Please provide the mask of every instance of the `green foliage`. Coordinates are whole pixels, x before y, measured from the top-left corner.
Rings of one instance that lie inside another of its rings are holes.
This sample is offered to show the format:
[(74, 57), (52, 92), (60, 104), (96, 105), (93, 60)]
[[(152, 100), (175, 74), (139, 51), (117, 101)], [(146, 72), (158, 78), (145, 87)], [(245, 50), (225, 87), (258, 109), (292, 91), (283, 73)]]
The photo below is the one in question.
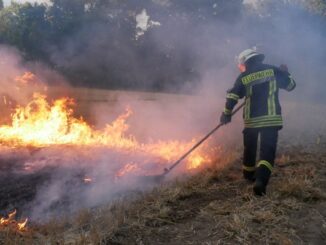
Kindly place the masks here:
[(89, 0), (51, 0), (52, 6), (48, 10), (46, 15), (49, 22), (54, 35), (52, 36), (56, 39), (71, 33), (78, 29), (83, 23), (85, 16), (85, 5)]
[[(243, 6), (242, 0), (184, 0), (172, 1), (150, 0), (50, 0), (52, 4), (21, 4), (13, 2), (10, 6), (3, 8), (3, 0), (0, 0), (0, 43), (12, 45), (20, 49), (27, 59), (40, 60), (47, 63), (64, 74), (77, 85), (116, 88), (145, 88), (144, 81), (154, 81), (151, 89), (162, 90), (172, 87), (181, 87), (185, 84), (192, 84), (199, 78), (199, 72), (196, 68), (196, 56), (202, 56), (201, 52), (205, 47), (194, 50), (186, 46), (196, 38), (200, 43), (199, 34), (195, 31), (202, 31), (209, 24), (213, 31), (225, 31), (224, 39), (215, 40), (221, 45), (228, 42), (225, 36), (232, 35), (236, 30), (223, 30), (223, 25), (241, 22), (245, 17), (247, 26), (267, 25), (269, 19), (262, 20), (258, 15), (268, 16), (285, 10), (294, 4), (304, 6), (310, 11), (322, 15), (326, 14), (326, 0), (298, 0), (280, 1), (264, 0), (261, 4), (261, 13), (247, 11)], [(135, 35), (136, 22), (135, 18), (145, 8), (150, 14), (152, 19), (161, 23), (161, 27), (149, 29), (145, 35), (136, 40)], [(226, 57), (221, 57), (219, 61), (211, 61), (224, 63)], [(201, 45), (191, 43), (196, 47)]]
[(303, 1), (303, 3), (309, 10), (313, 12), (321, 15), (326, 16), (326, 0), (305, 0), (307, 1)]
[(41, 47), (47, 39), (46, 32), (43, 31), (48, 27), (46, 19), (44, 19), (46, 8), (44, 5), (33, 5), (29, 3), (22, 4), (12, 3), (9, 7), (5, 8), (0, 11), (0, 29), (1, 37), (0, 41), (6, 43), (10, 44), (17, 47), (27, 54), (28, 57), (38, 58), (42, 58), (42, 54)]

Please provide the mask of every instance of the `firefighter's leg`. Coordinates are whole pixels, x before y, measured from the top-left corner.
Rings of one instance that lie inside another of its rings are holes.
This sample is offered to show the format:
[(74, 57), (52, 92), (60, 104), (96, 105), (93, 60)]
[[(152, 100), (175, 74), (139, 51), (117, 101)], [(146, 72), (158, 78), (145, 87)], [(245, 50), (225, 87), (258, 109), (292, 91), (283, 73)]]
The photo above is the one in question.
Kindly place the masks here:
[(260, 195), (264, 195), (266, 192), (266, 187), (273, 169), (276, 152), (278, 136), (278, 128), (265, 128), (260, 130), (260, 143), (261, 141), (260, 150), (260, 160), (258, 163), (256, 171), (256, 182), (254, 186), (254, 190), (255, 194)]
[(244, 147), (243, 162), (243, 174), (244, 178), (250, 181), (255, 181), (255, 172), (256, 156), (257, 148), (258, 132), (256, 129), (246, 128), (243, 132)]

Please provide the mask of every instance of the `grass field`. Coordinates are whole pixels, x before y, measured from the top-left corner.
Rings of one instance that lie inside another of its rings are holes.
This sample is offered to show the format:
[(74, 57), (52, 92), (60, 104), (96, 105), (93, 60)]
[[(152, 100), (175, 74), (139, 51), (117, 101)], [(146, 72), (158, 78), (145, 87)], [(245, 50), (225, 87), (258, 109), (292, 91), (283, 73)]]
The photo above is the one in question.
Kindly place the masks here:
[[(326, 236), (326, 166), (325, 137), (326, 131), (322, 131), (324, 118), (320, 116), (318, 125), (311, 131), (302, 130), (306, 122), (298, 121), (299, 115), (293, 112), (299, 106), (293, 103), (286, 106), (285, 114), (289, 115), (288, 125), (296, 124), (286, 130), (281, 137), (276, 164), (266, 196), (257, 199), (252, 193), (252, 185), (242, 179), (241, 170), (241, 141), (235, 143), (233, 148), (224, 148), (223, 152), (216, 159), (212, 166), (191, 177), (180, 177), (168, 183), (164, 183), (150, 191), (132, 191), (126, 195), (118, 196), (113, 202), (95, 208), (82, 210), (72, 217), (54, 218), (43, 224), (31, 222), (25, 231), (16, 231), (7, 227), (0, 230), (0, 244), (7, 244), (325, 244)], [(169, 99), (161, 95), (145, 94), (141, 96), (134, 94), (135, 98), (150, 98), (146, 101), (160, 101), (185, 100), (174, 96)], [(294, 137), (292, 133), (301, 126), (301, 131)], [(97, 99), (103, 98), (96, 94)]]

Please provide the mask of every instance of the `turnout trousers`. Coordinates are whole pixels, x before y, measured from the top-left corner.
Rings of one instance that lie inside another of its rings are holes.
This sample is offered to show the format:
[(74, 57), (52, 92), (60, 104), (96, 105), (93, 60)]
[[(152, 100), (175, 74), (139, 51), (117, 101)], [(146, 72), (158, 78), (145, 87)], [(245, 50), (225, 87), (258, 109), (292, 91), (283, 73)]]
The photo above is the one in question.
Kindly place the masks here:
[[(259, 180), (266, 186), (270, 177), (274, 164), (277, 146), (278, 136), (278, 132), (280, 129), (280, 127), (264, 127), (262, 128), (245, 128), (243, 131), (244, 151), (243, 158), (243, 173), (245, 178), (252, 181)], [(260, 145), (259, 160), (257, 165), (256, 163), (256, 158), (258, 142), (258, 138), (260, 135)]]

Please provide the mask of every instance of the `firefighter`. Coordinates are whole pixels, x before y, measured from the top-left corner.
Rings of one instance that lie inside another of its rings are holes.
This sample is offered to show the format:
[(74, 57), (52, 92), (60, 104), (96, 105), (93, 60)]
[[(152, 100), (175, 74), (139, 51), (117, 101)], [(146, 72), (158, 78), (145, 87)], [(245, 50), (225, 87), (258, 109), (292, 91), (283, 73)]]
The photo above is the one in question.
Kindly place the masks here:
[[(261, 196), (266, 194), (266, 187), (273, 169), (276, 151), (278, 136), (278, 132), (282, 127), (283, 123), (282, 121), (281, 108), (278, 95), (279, 89), (284, 89), (291, 92), (296, 86), (295, 82), (288, 71), (287, 66), (283, 65), (277, 67), (263, 63), (265, 56), (254, 49), (246, 49), (238, 55), (238, 66), (241, 72), (235, 82), (234, 86), (227, 92), (225, 108), (221, 116), (220, 121), (223, 125), (231, 122), (231, 117), (232, 111), (239, 99), (245, 98), (245, 102), (243, 114), (244, 121), (243, 140), (244, 145), (243, 162), (243, 177), (247, 180), (254, 183), (253, 190), (256, 195)], [(258, 164), (256, 166), (256, 157), (258, 138), (260, 136), (260, 151)]]

